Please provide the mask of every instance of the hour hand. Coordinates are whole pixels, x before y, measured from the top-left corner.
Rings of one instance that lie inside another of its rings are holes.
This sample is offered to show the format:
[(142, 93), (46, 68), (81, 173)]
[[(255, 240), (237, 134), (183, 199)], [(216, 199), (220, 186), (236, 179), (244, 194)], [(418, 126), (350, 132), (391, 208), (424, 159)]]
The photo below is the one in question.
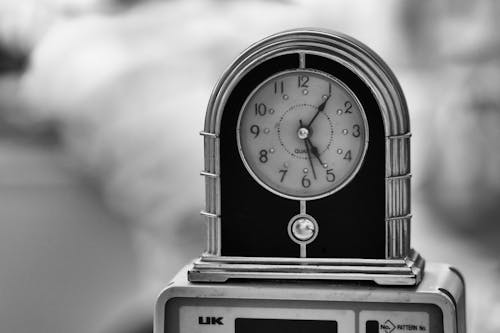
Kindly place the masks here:
[[(311, 171), (312, 169), (314, 179), (318, 179), (317, 178), (313, 163), (311, 156), (311, 152), (309, 148), (308, 140), (307, 136), (303, 138), (306, 149), (307, 154), (310, 166), (311, 166)], [(302, 120), (300, 120), (300, 127), (301, 129), (304, 128), (303, 125)]]
[(311, 152), (318, 160), (323, 167), (324, 163), (322, 162), (318, 148), (312, 144), (311, 140), (308, 138), (307, 137), (306, 141), (309, 145), (311, 148)]

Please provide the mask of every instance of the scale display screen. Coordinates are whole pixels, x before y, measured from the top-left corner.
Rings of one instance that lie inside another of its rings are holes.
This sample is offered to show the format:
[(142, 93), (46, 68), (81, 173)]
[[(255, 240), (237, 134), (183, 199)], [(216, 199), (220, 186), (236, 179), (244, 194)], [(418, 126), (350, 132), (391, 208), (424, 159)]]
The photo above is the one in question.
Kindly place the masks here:
[(257, 332), (262, 333), (312, 333), (310, 332), (319, 333), (338, 333), (338, 326), (337, 321), (317, 320), (301, 320), (279, 319), (266, 319), (244, 318), (236, 318), (235, 323), (235, 333), (253, 333)]

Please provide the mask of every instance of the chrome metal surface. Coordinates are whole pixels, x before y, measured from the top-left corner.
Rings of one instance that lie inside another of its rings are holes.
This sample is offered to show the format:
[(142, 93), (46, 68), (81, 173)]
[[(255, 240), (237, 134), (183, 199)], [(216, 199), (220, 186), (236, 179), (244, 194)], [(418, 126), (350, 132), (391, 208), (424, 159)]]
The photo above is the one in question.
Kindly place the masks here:
[[(392, 265), (399, 265), (405, 272), (386, 272), (382, 273), (365, 270), (348, 272), (347, 264), (344, 268), (346, 273), (330, 272), (313, 278), (373, 280), (380, 284), (416, 284), (421, 280), (424, 264), (423, 259), (410, 248), (411, 217), (410, 194), (411, 181), (410, 168), (410, 129), (407, 105), (399, 83), (390, 69), (375, 53), (366, 46), (353, 38), (335, 32), (313, 29), (300, 29), (282, 32), (269, 37), (253, 45), (243, 52), (225, 71), (214, 89), (207, 108), (204, 131), (200, 133), (204, 138), (205, 161), (204, 172), (220, 177), (205, 176), (206, 198), (206, 214), (208, 233), (207, 251), (196, 263), (190, 278), (199, 281), (222, 281), (238, 275), (234, 269), (232, 259), (221, 257), (221, 239), (220, 226), (224, 215), (221, 211), (220, 158), (220, 140), (219, 136), (222, 116), (225, 104), (233, 89), (248, 72), (266, 60), (280, 55), (297, 54), (299, 58), (300, 68), (307, 68), (305, 55), (310, 54), (319, 55), (333, 60), (345, 66), (357, 75), (371, 90), (381, 110), (385, 130), (386, 144), (385, 154), (386, 168), (386, 262)], [(265, 265), (272, 272), (252, 271), (242, 271), (240, 276), (255, 278), (263, 277), (308, 278), (318, 273), (307, 273), (308, 263), (333, 266), (340, 265), (341, 261), (333, 259), (329, 262), (312, 258), (294, 259), (298, 262), (305, 261), (293, 268), (294, 272), (282, 272), (280, 266), (284, 263), (290, 262), (288, 258), (262, 258), (255, 260)], [(355, 263), (361, 267), (369, 267), (382, 265), (382, 270), (387, 269), (382, 262), (356, 258), (347, 258), (344, 262)], [(300, 200), (300, 213), (306, 213), (306, 201)], [(214, 262), (225, 263), (215, 268), (206, 264)], [(256, 258), (246, 258), (251, 261)]]
[(204, 211), (201, 211), (200, 214), (209, 218), (218, 218), (218, 215)]
[(299, 138), (300, 139), (304, 140), (308, 138), (309, 136), (309, 130), (307, 128), (303, 128), (303, 127), (299, 129), (297, 134)]
[(299, 68), (302, 69), (306, 68), (305, 57), (305, 53), (301, 52), (299, 54)]
[(300, 258), (307, 258), (307, 245), (315, 240), (315, 239), (319, 233), (319, 226), (316, 220), (311, 216), (305, 213), (301, 213), (291, 218), (288, 224), (287, 228), (288, 234), (291, 240), (296, 243), (300, 246)]
[(303, 200), (301, 200), (300, 203), (300, 214), (306, 214), (307, 206), (307, 201)]
[(291, 227), (291, 232), (296, 240), (302, 243), (311, 240), (316, 233), (317, 230), (315, 225), (310, 219), (306, 218), (299, 218), (292, 222)]
[(308, 244), (312, 242), (317, 236), (319, 232), (319, 227), (317, 222), (312, 216), (305, 214), (300, 214), (295, 216), (289, 221), (288, 226), (288, 233), (291, 239), (298, 244)]
[(201, 131), (198, 133), (203, 136), (214, 138), (217, 138), (217, 135), (214, 133), (212, 133)]
[(217, 178), (219, 176), (216, 174), (204, 171), (202, 171), (201, 170), (200, 175), (213, 178)]
[(299, 279), (359, 281), (373, 281), (380, 285), (417, 285), (421, 280), (425, 262), (418, 253), (411, 251), (409, 256), (405, 260), (345, 259), (284, 258), (234, 257), (203, 256), (195, 261), (189, 272), (189, 280), (195, 282), (205, 282), (209, 281), (222, 282), (237, 278), (260, 279)]

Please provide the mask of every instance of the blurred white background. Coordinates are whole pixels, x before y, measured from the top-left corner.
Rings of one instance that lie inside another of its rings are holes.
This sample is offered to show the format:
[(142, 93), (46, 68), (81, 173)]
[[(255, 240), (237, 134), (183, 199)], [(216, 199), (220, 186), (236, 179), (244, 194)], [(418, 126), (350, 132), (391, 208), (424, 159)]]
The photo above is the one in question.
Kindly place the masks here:
[(413, 221), (413, 245), (428, 260), (452, 263), (464, 273), (468, 286), (468, 332), (496, 333), (500, 331), (500, 39), (500, 2), (493, 0), (393, 1), (331, 0), (231, 1), (223, 0), (151, 1), (125, 0), (0, 0), (0, 332), (88, 332), (93, 333), (150, 332), (154, 298), (179, 268), (202, 252), (205, 228), (198, 212), (202, 209), (204, 190), (199, 172), (203, 164), (202, 141), (198, 134), (212, 87), (226, 66), (248, 45), (268, 35), (285, 29), (309, 26), (333, 29), (354, 36), (378, 52), (398, 76), (408, 101), (412, 123)]

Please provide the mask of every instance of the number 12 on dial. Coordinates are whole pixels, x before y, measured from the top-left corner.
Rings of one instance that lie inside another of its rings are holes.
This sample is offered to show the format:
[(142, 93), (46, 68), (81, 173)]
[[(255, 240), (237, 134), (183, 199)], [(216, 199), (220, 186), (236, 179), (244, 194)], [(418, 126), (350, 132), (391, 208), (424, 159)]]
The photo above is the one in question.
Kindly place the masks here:
[(302, 200), (316, 199), (332, 194), (348, 184), (361, 167), (368, 143), (368, 127), (365, 113), (361, 104), (353, 92), (342, 82), (329, 74), (317, 70), (307, 69), (296, 69), (279, 73), (269, 78), (256, 87), (247, 98), (239, 114), (237, 128), (237, 142), (242, 160), (248, 171), (257, 182), (269, 191), (286, 198)]

